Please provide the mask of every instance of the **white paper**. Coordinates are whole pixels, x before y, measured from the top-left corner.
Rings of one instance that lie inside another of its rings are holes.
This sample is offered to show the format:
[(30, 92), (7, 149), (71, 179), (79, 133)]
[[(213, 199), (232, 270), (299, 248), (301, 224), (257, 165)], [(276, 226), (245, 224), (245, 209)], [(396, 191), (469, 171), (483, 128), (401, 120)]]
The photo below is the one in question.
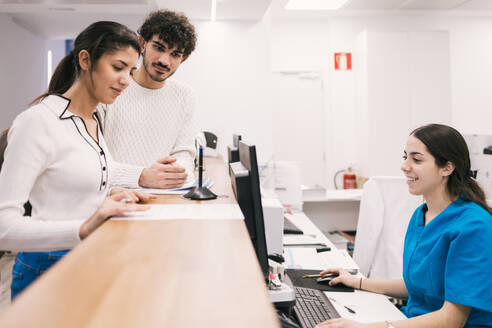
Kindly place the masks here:
[[(393, 321), (405, 319), (407, 318), (391, 303), (390, 303), (386, 296), (378, 294), (358, 290), (354, 293), (338, 292), (325, 292), (328, 298), (334, 298), (337, 302), (332, 302), (332, 303), (342, 317), (364, 323), (377, 322), (387, 320)], [(347, 306), (356, 312), (354, 315), (343, 307), (343, 305)]]
[(344, 252), (336, 249), (319, 253), (316, 252), (316, 248), (298, 247), (284, 247), (285, 266), (288, 268), (297, 269), (303, 269), (324, 270), (330, 268), (359, 269), (357, 266), (347, 253), (347, 257)]
[(245, 219), (238, 204), (153, 204), (148, 211), (142, 212), (131, 212), (127, 213), (123, 216), (114, 217), (110, 220), (181, 220), (185, 219), (200, 220), (230, 220)]
[(283, 244), (286, 245), (303, 245), (314, 244), (312, 245), (319, 244), (327, 244), (322, 241), (321, 241), (313, 235), (299, 234), (292, 235), (288, 234), (290, 235), (284, 235), (283, 238)]
[(285, 267), (292, 269), (306, 269), (321, 270), (325, 269), (318, 258), (315, 248), (304, 248), (296, 247), (288, 248), (284, 248)]
[[(187, 183), (183, 185), (184, 186), (178, 188), (164, 189), (143, 188), (139, 188), (138, 190), (151, 194), (158, 195), (162, 195), (175, 194), (179, 195), (181, 194), (185, 194), (193, 187), (198, 185), (198, 180), (195, 180), (197, 181)], [(212, 180), (204, 179), (202, 183), (202, 186), (209, 188), (215, 183)]]

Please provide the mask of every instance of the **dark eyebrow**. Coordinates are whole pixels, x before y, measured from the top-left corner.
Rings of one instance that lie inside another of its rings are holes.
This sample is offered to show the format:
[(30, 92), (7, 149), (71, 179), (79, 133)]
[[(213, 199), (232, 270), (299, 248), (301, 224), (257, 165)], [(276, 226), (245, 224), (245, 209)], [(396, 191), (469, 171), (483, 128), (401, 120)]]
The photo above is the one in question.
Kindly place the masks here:
[[(164, 48), (168, 48), (167, 46), (158, 41), (154, 40), (152, 40), (153, 43), (160, 46)], [(176, 50), (173, 52), (177, 52), (181, 54), (184, 54), (184, 52), (180, 50)]]
[[(423, 154), (419, 152), (411, 152), (410, 155), (422, 155), (423, 157)], [(405, 155), (407, 154), (406, 150), (403, 151)]]
[(164, 48), (167, 48), (166, 45), (163, 44), (158, 41), (155, 40), (151, 41), (155, 44), (160, 46)]
[[(118, 59), (119, 62), (126, 67), (130, 66), (124, 61), (120, 59)], [(134, 65), (130, 70), (132, 71), (137, 69), (136, 65), (135, 67)]]
[(129, 65), (124, 61), (120, 59), (117, 60), (126, 67)]

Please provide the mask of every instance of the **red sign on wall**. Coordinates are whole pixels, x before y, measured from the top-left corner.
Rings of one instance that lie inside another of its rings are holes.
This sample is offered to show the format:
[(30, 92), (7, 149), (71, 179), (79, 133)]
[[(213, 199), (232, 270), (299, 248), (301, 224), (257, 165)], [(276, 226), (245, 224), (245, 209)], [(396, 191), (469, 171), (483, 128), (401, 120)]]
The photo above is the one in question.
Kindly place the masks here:
[(334, 54), (335, 66), (335, 70), (350, 70), (352, 69), (351, 60), (351, 53), (336, 53)]

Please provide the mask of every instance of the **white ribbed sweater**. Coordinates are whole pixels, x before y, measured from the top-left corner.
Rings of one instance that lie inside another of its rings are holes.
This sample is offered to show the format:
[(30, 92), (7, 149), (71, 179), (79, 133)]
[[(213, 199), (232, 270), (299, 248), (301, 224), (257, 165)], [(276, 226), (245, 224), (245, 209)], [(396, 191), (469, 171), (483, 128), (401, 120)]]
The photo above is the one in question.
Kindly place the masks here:
[(177, 158), (177, 163), (184, 167), (189, 176), (193, 176), (195, 150), (194, 139), (198, 131), (194, 118), (195, 95), (190, 87), (172, 80), (167, 80), (164, 86), (159, 89), (147, 89), (132, 80), (130, 84), (112, 105), (100, 105), (99, 110), (104, 122), (103, 132), (114, 161), (131, 164), (136, 166), (147, 167), (159, 159), (169, 155)]

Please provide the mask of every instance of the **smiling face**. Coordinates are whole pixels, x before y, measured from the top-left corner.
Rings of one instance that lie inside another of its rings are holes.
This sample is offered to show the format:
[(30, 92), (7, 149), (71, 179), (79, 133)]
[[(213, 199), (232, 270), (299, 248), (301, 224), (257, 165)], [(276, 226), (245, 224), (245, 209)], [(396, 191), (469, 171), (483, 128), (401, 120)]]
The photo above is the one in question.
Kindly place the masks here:
[(170, 48), (168, 44), (160, 39), (159, 39), (158, 35), (154, 35), (149, 41), (145, 42), (142, 41), (143, 55), (142, 64), (149, 78), (156, 82), (163, 82), (168, 78), (173, 75), (179, 66), (186, 58), (183, 53), (183, 49), (178, 49), (177, 46)]
[(95, 99), (100, 103), (109, 104), (113, 103), (125, 88), (129, 85), (132, 73), (136, 69), (136, 65), (138, 60), (138, 53), (133, 47), (127, 47), (104, 55), (98, 60), (92, 73), (91, 79), (93, 83), (92, 92)]
[(438, 193), (447, 193), (446, 185), (448, 177), (452, 172), (455, 167), (449, 162), (443, 167), (441, 168), (437, 166), (435, 159), (428, 150), (424, 143), (412, 135), (408, 137), (404, 153), (401, 169), (407, 178), (407, 182), (410, 193), (414, 195), (423, 195), (426, 199), (431, 195)]

